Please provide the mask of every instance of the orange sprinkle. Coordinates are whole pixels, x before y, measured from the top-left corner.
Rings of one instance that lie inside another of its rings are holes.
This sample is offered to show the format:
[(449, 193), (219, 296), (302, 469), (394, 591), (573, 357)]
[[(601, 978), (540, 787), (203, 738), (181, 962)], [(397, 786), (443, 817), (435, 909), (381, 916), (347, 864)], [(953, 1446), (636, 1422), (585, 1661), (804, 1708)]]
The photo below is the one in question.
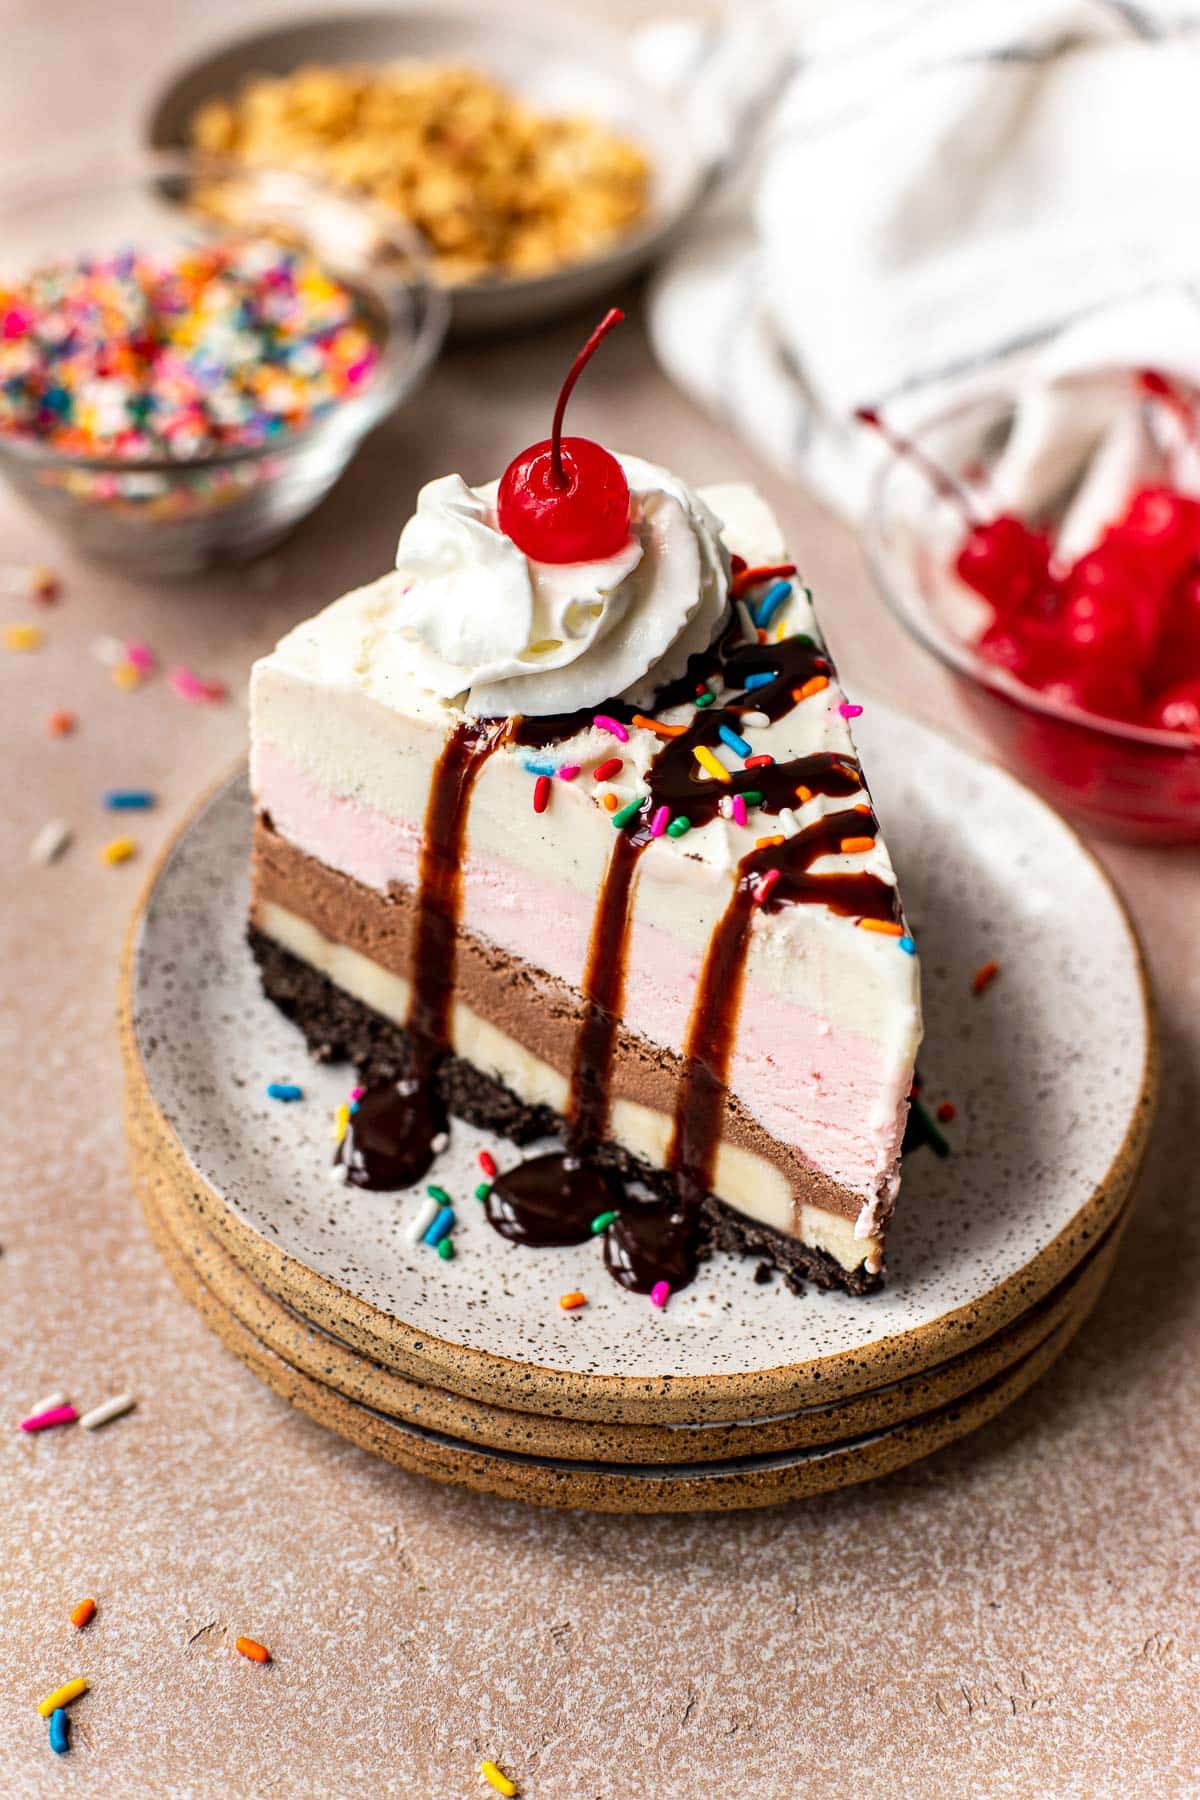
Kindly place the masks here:
[(586, 1295), (580, 1291), (571, 1291), (561, 1296), (559, 1302), (560, 1308), (566, 1311), (572, 1311), (577, 1310), (586, 1304)]
[(802, 701), (829, 687), (829, 680), (827, 676), (817, 675), (812, 677), (801, 686), (792, 690), (793, 700)]
[(956, 1108), (953, 1102), (947, 1100), (940, 1103), (936, 1110), (936, 1116), (939, 1121), (945, 1123), (951, 1122), (956, 1116)]
[(783, 834), (765, 835), (755, 840), (755, 849), (763, 849), (778, 846), (786, 841)]
[(271, 1661), (270, 1652), (266, 1647), (256, 1641), (240, 1635), (236, 1640), (235, 1645), (237, 1652), (247, 1658), (260, 1664), (265, 1664)]
[(83, 1629), (95, 1615), (96, 1609), (96, 1601), (91, 1598), (84, 1598), (72, 1611), (70, 1615), (70, 1622), (78, 1629)]
[(860, 928), (883, 935), (899, 938), (904, 934), (904, 927), (895, 922), (865, 917), (858, 921)]
[(610, 792), (603, 795), (603, 804), (610, 813), (615, 812), (619, 803), (618, 798), (615, 794)]
[(989, 960), (980, 966), (974, 973), (971, 983), (971, 991), (973, 995), (977, 996), (983, 993), (992, 983), (1000, 972), (1000, 964), (993, 960)]
[(812, 790), (802, 784), (795, 789), (797, 798), (803, 803), (809, 802), (813, 797)]
[(866, 816), (870, 816), (872, 811), (871, 805), (865, 803), (857, 803), (852, 810)]
[(748, 587), (773, 578), (783, 578), (796, 574), (796, 565), (788, 563), (773, 565), (757, 565), (744, 568), (735, 575), (731, 587), (732, 594), (736, 598), (740, 597)]
[(689, 727), (681, 725), (677, 726), (671, 726), (642, 714), (638, 713), (633, 715), (631, 723), (635, 726), (645, 729), (662, 738), (673, 738), (683, 735)]
[(869, 852), (874, 846), (874, 839), (868, 836), (842, 838), (840, 847), (843, 854), (853, 854)]
[(49, 714), (46, 721), (46, 730), (52, 737), (62, 737), (70, 734), (75, 730), (77, 723), (77, 717), (73, 712), (63, 709), (58, 709)]

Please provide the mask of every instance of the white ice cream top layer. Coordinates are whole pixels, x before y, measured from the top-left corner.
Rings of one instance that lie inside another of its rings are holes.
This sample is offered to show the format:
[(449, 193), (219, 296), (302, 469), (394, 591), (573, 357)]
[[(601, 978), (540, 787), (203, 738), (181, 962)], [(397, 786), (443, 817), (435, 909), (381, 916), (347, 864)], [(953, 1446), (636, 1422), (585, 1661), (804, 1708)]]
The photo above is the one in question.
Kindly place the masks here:
[(592, 562), (552, 564), (529, 559), (496, 524), (497, 482), (475, 489), (455, 473), (425, 485), (399, 540), (395, 572), (376, 584), (370, 644), (357, 665), (364, 687), (381, 699), (414, 686), (439, 699), (456, 700), (470, 716), (566, 714), (617, 697), (648, 705), (657, 686), (683, 673), (689, 656), (708, 647), (728, 606), (728, 558), (721, 541), (721, 522), (694, 492), (666, 470), (632, 456), (621, 456), (631, 495), (630, 537), (616, 555)]

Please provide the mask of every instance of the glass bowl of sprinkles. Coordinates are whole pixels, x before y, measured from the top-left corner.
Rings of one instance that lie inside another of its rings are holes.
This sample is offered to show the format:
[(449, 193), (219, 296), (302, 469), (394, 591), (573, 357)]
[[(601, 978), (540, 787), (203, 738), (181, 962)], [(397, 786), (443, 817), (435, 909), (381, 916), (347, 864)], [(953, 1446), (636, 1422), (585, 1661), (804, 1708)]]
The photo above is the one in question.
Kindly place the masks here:
[(440, 350), (449, 312), (418, 239), (402, 222), (294, 172), (247, 168), (173, 153), (146, 153), (71, 177), (43, 177), (0, 199), (0, 471), (23, 499), (82, 553), (149, 575), (181, 575), (254, 556), (276, 543), (320, 502), (342, 474), (364, 436), (412, 393)]
[[(1005, 762), (1061, 809), (1111, 837), (1166, 844), (1200, 842), (1200, 734), (1194, 709), (1167, 730), (1138, 693), (1138, 681), (1153, 677), (1141, 644), (1122, 622), (1110, 641), (1099, 636), (1109, 602), (1096, 548), (1072, 561), (1066, 550), (1065, 527), (1077, 491), (1067, 480), (1045, 510), (1032, 517), (1006, 511), (997, 498), (1004, 486), (1000, 464), (1015, 429), (1016, 405), (1010, 391), (984, 392), (932, 418), (913, 436), (901, 437), (884, 427), (893, 448), (876, 477), (863, 532), (867, 556), (881, 595), (912, 636), (957, 676), (963, 698)], [(1178, 646), (1193, 583), (1200, 583), (1200, 500), (1176, 493), (1167, 499), (1192, 511), (1198, 534), (1160, 581), (1156, 564), (1172, 547), (1132, 537), (1123, 490), (1109, 510), (1104, 539), (1121, 554), (1121, 582), (1111, 602), (1158, 610), (1160, 680), (1177, 682), (1192, 666)], [(1129, 382), (1130, 371), (1071, 377), (1069, 398), (1081, 408), (1097, 402), (1114, 383)], [(1199, 392), (1187, 398), (1200, 421)], [(1155, 488), (1156, 512), (1170, 511)]]

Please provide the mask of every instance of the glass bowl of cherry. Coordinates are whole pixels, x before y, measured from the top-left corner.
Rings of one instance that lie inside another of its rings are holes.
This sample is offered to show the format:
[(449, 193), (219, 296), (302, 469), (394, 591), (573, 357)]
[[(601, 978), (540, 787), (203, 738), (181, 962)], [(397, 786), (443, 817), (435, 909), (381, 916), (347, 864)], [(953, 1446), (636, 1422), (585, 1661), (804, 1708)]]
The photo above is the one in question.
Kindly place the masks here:
[(960, 678), (965, 698), (1005, 761), (1055, 804), (1109, 834), (1155, 841), (1200, 841), (1200, 391), (1151, 371), (1122, 370), (1061, 381), (1033, 407), (1010, 391), (978, 396), (929, 420), (911, 437), (901, 436), (874, 410), (860, 413), (860, 422), (879, 431), (891, 449), (875, 480), (864, 533), (868, 558), (884, 598), (912, 635)]

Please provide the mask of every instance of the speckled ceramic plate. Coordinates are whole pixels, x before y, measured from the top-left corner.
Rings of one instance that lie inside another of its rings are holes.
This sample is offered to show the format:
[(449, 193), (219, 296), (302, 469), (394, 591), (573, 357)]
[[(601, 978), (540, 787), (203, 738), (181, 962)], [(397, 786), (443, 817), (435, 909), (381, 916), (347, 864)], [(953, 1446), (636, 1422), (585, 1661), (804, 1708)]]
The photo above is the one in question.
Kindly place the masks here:
[[(1063, 1280), (1121, 1210), (1136, 1171), (1154, 1102), (1154, 1034), (1136, 937), (1103, 871), (1066, 825), (1017, 781), (878, 703), (859, 722), (863, 753), (924, 957), (927, 1040), (920, 1059), (927, 1097), (955, 1101), (954, 1156), (941, 1162), (926, 1150), (910, 1157), (890, 1246), (887, 1290), (867, 1299), (753, 1284), (750, 1264), (719, 1255), (662, 1313), (607, 1280), (594, 1245), (535, 1252), (498, 1240), (471, 1199), (477, 1149), (487, 1141), (503, 1161), (512, 1149), (458, 1123), (435, 1177), (460, 1199), (457, 1259), (448, 1265), (404, 1238), (415, 1195), (347, 1194), (329, 1181), (330, 1121), (348, 1076), (308, 1062), (300, 1035), (262, 996), (244, 938), (250, 810), (244, 778), (233, 778), (195, 812), (159, 866), (134, 925), (124, 981), (124, 1033), (131, 1105), (160, 1165), (234, 1255), (269, 1291), (365, 1354), (419, 1381), (515, 1409), (629, 1423), (727, 1421), (775, 1414), (878, 1387), (941, 1363), (1000, 1331)], [(265, 1098), (268, 1081), (296, 1079), (306, 1098), (285, 1107)], [(1003, 965), (999, 980), (972, 998), (971, 972), (989, 958)], [(584, 1312), (563, 1314), (557, 1296), (579, 1286), (590, 1296)]]
[[(478, 1491), (547, 1506), (638, 1513), (727, 1510), (776, 1504), (872, 1480), (924, 1457), (987, 1423), (1046, 1373), (1087, 1318), (1103, 1282), (1080, 1281), (1078, 1302), (1030, 1349), (969, 1392), (888, 1428), (857, 1431), (837, 1441), (710, 1461), (695, 1460), (671, 1465), (590, 1461), (533, 1454), (518, 1446), (488, 1447), (446, 1431), (397, 1418), (378, 1407), (358, 1403), (283, 1358), (246, 1327), (201, 1278), (150, 1204), (146, 1217), (176, 1281), (220, 1339), (277, 1394), (318, 1423), (364, 1449), (411, 1472)], [(577, 1431), (591, 1431), (591, 1422), (574, 1421)]]
[(225, 1251), (170, 1182), (159, 1177), (152, 1158), (135, 1153), (140, 1198), (153, 1233), (185, 1262), (185, 1290), (195, 1297), (195, 1282), (250, 1335), (293, 1369), (346, 1398), (405, 1423), (454, 1437), (461, 1443), (557, 1460), (669, 1465), (723, 1460), (847, 1441), (925, 1415), (966, 1396), (1019, 1363), (1070, 1320), (1090, 1310), (1109, 1275), (1128, 1214), (1128, 1206), (1071, 1275), (1018, 1321), (944, 1364), (877, 1389), (770, 1418), (696, 1424), (627, 1424), (555, 1417), (491, 1405), (419, 1383), (364, 1356), (272, 1296)]

